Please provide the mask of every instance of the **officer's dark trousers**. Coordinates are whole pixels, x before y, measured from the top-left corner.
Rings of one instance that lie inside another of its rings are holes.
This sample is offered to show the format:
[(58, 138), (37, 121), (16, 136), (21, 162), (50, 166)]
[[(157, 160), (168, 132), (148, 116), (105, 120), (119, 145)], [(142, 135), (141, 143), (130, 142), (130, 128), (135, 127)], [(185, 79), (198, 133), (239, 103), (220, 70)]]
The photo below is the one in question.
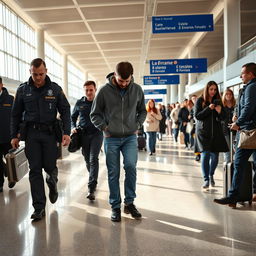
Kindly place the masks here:
[(97, 185), (98, 174), (99, 170), (99, 160), (98, 158), (102, 144), (103, 140), (103, 136), (101, 132), (100, 131), (93, 134), (89, 134), (83, 133), (82, 138), (82, 153), (84, 157), (86, 164), (87, 169), (89, 173), (89, 177), (88, 188), (90, 192), (94, 192), (95, 189)]
[(3, 161), (4, 156), (6, 155), (11, 147), (11, 144), (9, 143), (0, 143), (0, 187), (2, 187), (4, 183), (4, 175), (6, 171), (6, 167), (4, 162)]
[(45, 208), (46, 200), (44, 186), (44, 182), (42, 172), (42, 167), (47, 174), (46, 180), (48, 185), (56, 185), (57, 181), (58, 170), (56, 166), (57, 152), (57, 145), (55, 135), (50, 133), (47, 131), (40, 131), (30, 127), (28, 130), (27, 138), (25, 142), (25, 150), (29, 163), (30, 172), (29, 173), (29, 178), (33, 203), (33, 207), (36, 209), (41, 209)]

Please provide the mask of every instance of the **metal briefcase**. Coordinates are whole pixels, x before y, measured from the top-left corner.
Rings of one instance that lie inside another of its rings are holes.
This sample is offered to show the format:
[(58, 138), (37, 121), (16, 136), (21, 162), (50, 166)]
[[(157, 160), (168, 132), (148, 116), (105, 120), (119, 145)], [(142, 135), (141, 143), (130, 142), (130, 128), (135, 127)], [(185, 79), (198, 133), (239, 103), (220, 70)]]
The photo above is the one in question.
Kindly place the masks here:
[(11, 182), (17, 182), (21, 179), (28, 173), (29, 169), (28, 161), (25, 154), (25, 147), (23, 146), (21, 146), (17, 149), (13, 149), (9, 150), (9, 153), (5, 155), (7, 170), (8, 181)]

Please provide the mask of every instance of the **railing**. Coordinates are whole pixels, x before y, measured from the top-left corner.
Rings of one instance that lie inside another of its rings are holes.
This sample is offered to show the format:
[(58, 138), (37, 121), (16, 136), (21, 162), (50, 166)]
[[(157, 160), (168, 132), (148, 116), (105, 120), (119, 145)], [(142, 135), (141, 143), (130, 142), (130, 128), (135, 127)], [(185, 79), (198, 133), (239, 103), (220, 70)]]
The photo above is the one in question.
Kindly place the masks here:
[(240, 59), (245, 56), (249, 54), (248, 53), (252, 52), (252, 51), (256, 50), (256, 36), (254, 37), (242, 45), (238, 48), (238, 59)]

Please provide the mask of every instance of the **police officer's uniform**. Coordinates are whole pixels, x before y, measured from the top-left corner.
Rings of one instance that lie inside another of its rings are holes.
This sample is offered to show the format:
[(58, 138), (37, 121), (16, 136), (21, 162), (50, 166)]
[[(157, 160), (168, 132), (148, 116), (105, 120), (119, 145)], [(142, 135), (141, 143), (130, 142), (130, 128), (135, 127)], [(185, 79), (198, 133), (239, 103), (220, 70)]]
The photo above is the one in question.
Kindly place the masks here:
[(10, 140), (11, 142), (10, 129), (10, 123), (11, 111), (13, 103), (14, 97), (10, 95), (9, 94), (6, 88), (3, 87), (2, 90), (0, 97), (0, 118), (1, 122), (0, 129), (0, 191), (1, 193), (4, 182), (4, 174), (6, 170), (5, 163), (4, 165), (3, 159), (4, 155), (6, 155), (11, 147)]
[(57, 143), (54, 126), (56, 119), (57, 111), (59, 111), (63, 126), (64, 135), (70, 135), (70, 129), (71, 125), (70, 118), (70, 106), (60, 86), (50, 80), (49, 76), (46, 76), (44, 86), (37, 88), (34, 83), (31, 77), (30, 77), (28, 82), (21, 84), (17, 90), (14, 102), (12, 113), (11, 134), (12, 138), (17, 138), (17, 137), (22, 119), (26, 123), (25, 142), (25, 150), (29, 163), (30, 170), (29, 174), (34, 210), (40, 210), (45, 208), (46, 200), (44, 188), (44, 184), (42, 172), (43, 167), (47, 174), (46, 181), (49, 187), (50, 192), (56, 188), (58, 170), (56, 166), (57, 152)]
[(78, 126), (82, 128), (82, 153), (84, 157), (89, 175), (88, 187), (89, 193), (93, 193), (96, 189), (99, 169), (99, 160), (98, 158), (102, 144), (103, 140), (103, 133), (93, 125), (90, 119), (90, 114), (92, 106), (92, 101), (88, 101), (86, 97), (84, 96), (76, 102), (71, 116), (72, 128), (76, 127), (77, 120), (79, 116), (79, 122)]

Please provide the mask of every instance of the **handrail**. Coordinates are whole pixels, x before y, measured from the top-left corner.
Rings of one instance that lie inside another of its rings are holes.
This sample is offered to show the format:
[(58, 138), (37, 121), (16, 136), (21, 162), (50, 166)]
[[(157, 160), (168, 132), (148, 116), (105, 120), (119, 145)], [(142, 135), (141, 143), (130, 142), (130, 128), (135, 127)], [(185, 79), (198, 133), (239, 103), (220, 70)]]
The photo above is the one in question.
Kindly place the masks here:
[(256, 49), (256, 36), (255, 36), (249, 40), (242, 45), (238, 48), (238, 59), (239, 59), (245, 56), (249, 53)]

